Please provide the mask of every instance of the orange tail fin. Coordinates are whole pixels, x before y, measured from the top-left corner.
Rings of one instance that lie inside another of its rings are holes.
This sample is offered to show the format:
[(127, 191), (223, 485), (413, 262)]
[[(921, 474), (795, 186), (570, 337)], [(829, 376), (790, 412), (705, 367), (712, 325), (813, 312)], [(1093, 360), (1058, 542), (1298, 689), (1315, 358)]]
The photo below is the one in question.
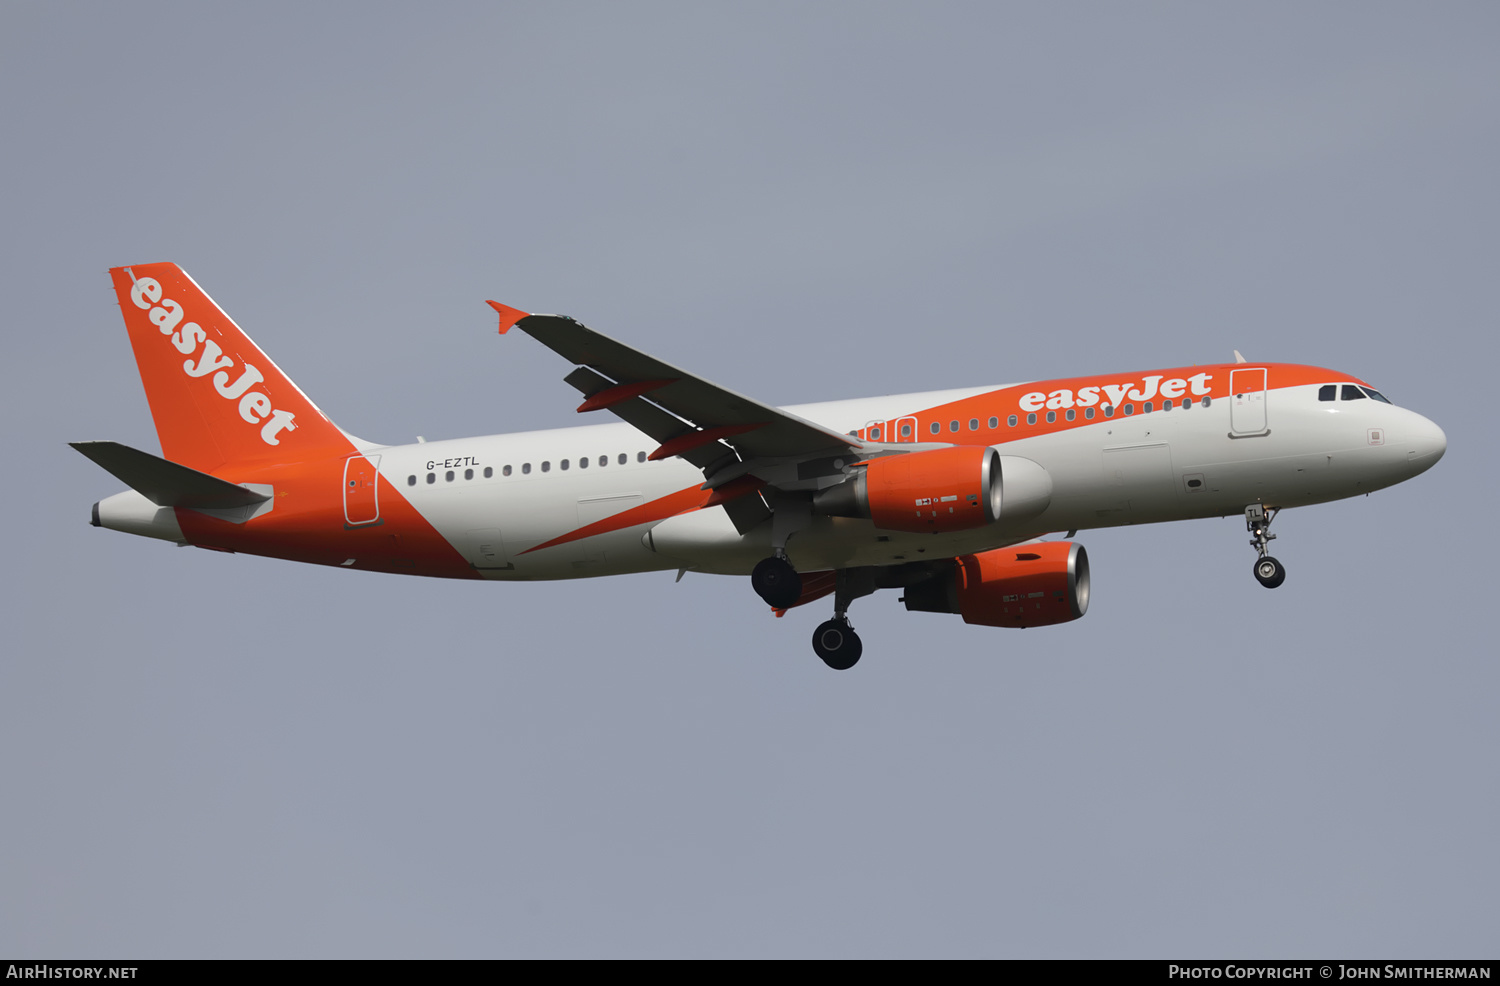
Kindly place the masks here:
[(225, 464), (267, 459), (288, 460), (349, 451), (351, 442), (295, 384), (265, 355), (189, 276), (173, 263), (160, 263), (110, 269), (165, 458), (203, 472), (211, 472)]

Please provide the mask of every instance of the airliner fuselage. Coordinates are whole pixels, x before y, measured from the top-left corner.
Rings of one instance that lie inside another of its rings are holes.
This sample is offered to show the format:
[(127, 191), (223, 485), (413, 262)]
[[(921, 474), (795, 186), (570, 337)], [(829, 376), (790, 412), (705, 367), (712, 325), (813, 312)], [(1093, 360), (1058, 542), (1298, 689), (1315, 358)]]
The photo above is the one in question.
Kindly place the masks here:
[(1439, 427), (1343, 372), (1293, 364), (1239, 362), (771, 408), (715, 386), (563, 318), (527, 315), (494, 303), (503, 332), (516, 325), (577, 364), (566, 380), (586, 396), (580, 412), (614, 412), (623, 423), (388, 446), (360, 441), (337, 429), (181, 271), (169, 264), (113, 272), (166, 458), (105, 442), (79, 448), (135, 488), (97, 503), (94, 524), (187, 544), (370, 571), (503, 581), (565, 579), (670, 569), (753, 576), (757, 594), (779, 610), (835, 592), (836, 619), (821, 626), (814, 647), (835, 668), (852, 664), (860, 649), (844, 614), (851, 600), (883, 586), (910, 586), (908, 608), (955, 612), (974, 624), (1039, 625), (1078, 617), (1088, 605), (1087, 554), (1037, 543), (1048, 533), (1244, 513), (1258, 551), (1256, 577), (1273, 588), (1285, 573), (1265, 549), (1275, 511), (1369, 493), (1421, 474), (1442, 456), (1447, 442)]

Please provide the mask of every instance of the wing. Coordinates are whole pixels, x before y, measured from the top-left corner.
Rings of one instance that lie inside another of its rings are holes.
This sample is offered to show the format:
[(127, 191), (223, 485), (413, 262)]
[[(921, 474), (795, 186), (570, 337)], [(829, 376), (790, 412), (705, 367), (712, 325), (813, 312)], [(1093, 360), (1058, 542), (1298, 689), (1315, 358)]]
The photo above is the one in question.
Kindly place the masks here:
[[(765, 474), (763, 486), (783, 485), (773, 476), (788, 473), (805, 482), (810, 476), (804, 463), (858, 453), (866, 443), (720, 386), (635, 349), (564, 316), (529, 314), (489, 301), (501, 317), (500, 333), (515, 326), (577, 366), (564, 380), (586, 397), (578, 412), (607, 409), (659, 443), (649, 459), (678, 456), (705, 470), (705, 488), (719, 489), (755, 471)], [(737, 525), (759, 523), (768, 513), (764, 506), (739, 502), (730, 512)], [(760, 498), (743, 496), (739, 499), (759, 502)]]
[(713, 447), (722, 443), (745, 459), (756, 457), (798, 457), (847, 452), (863, 447), (859, 439), (832, 430), (734, 392), (646, 354), (564, 316), (528, 315), (489, 301), (502, 315), (501, 333), (507, 331), (506, 314), (520, 315), (510, 322), (578, 367), (564, 379), (587, 398), (578, 411), (609, 409), (660, 443), (652, 459), (678, 455), (706, 468), (728, 450)]

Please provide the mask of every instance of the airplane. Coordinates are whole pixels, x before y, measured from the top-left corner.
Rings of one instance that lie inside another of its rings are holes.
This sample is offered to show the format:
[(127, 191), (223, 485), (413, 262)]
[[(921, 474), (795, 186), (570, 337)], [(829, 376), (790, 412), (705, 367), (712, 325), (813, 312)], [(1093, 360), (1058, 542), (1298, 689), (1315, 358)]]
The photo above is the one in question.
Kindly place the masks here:
[(1087, 552), (1071, 538), (1084, 529), (1243, 514), (1256, 556), (1252, 574), (1268, 589), (1282, 585), (1286, 568), (1267, 550), (1278, 510), (1357, 496), (1404, 481), (1431, 468), (1447, 450), (1443, 430), (1349, 374), (1311, 366), (1237, 361), (774, 408), (724, 388), (561, 316), (528, 313), (491, 300), (501, 335), (518, 328), (575, 367), (563, 379), (583, 396), (578, 413), (609, 411), (619, 423), (401, 445), (366, 442), (337, 427), (179, 266), (161, 263), (110, 269), (161, 446), (161, 457), (107, 440), (72, 445), (130, 488), (93, 504), (92, 525), (186, 545), (373, 572), (498, 581), (570, 579), (666, 570), (748, 576), (756, 596), (777, 615), (833, 594), (833, 615), (813, 633), (813, 651), (832, 669), (847, 670), (864, 649), (847, 616), (852, 601), (884, 588), (900, 588), (906, 610), (959, 615), (969, 625), (1032, 628), (1083, 617), (1092, 592)]

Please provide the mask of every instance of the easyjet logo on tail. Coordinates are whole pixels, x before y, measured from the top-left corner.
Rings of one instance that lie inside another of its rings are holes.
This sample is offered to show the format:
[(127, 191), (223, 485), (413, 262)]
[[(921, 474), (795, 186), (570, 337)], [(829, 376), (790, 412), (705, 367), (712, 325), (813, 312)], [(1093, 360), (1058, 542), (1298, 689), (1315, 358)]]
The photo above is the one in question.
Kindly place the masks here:
[(274, 407), (272, 401), (264, 392), (252, 388), (265, 381), (262, 373), (247, 361), (240, 366), (238, 376), (231, 380), (235, 364), (195, 321), (183, 323), (184, 311), (177, 301), (162, 298), (162, 287), (158, 281), (149, 277), (136, 278), (130, 268), (125, 269), (132, 279), (131, 300), (140, 309), (148, 312), (149, 319), (179, 352), (190, 357), (183, 364), (183, 373), (192, 378), (202, 378), (212, 374), (211, 384), (220, 397), (237, 405), (239, 416), (250, 425), (261, 425), (259, 434), (262, 441), (271, 446), (279, 445), (278, 433), (295, 431), (294, 413)]

